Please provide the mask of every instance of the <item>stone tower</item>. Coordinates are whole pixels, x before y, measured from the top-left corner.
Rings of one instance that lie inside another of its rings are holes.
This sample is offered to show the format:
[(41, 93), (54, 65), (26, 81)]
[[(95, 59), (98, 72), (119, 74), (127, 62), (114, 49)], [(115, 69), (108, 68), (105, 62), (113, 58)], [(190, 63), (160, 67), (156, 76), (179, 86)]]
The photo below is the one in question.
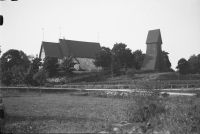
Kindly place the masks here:
[(150, 30), (148, 33), (147, 39), (146, 41), (147, 47), (145, 57), (142, 65), (141, 70), (149, 70), (164, 71), (168, 71), (167, 65), (166, 65), (162, 51), (162, 40), (161, 36), (160, 29), (155, 29), (157, 30)]

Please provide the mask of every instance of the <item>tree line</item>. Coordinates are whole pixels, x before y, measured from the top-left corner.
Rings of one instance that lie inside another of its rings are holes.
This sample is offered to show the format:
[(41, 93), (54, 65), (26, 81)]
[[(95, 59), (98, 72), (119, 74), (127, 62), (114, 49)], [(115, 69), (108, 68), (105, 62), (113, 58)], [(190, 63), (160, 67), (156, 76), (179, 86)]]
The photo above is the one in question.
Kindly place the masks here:
[(181, 58), (178, 62), (178, 64), (176, 68), (177, 68), (179, 73), (184, 74), (194, 74), (199, 73), (200, 75), (200, 54), (196, 55), (192, 54), (194, 55), (191, 55), (187, 61), (185, 58)]
[[(1, 82), (6, 85), (25, 84), (34, 86), (38, 86), (44, 84), (46, 79), (58, 75), (59, 70), (66, 76), (70, 76), (75, 69), (74, 67), (75, 63), (72, 56), (68, 57), (65, 57), (61, 60), (55, 57), (48, 57), (48, 56), (44, 58), (43, 62), (37, 57), (32, 57), (28, 56), (22, 51), (10, 49), (1, 56), (0, 61)], [(101, 50), (95, 54), (94, 63), (95, 67), (101, 67), (103, 71), (109, 71), (113, 74), (118, 74), (121, 68), (126, 70), (130, 68), (135, 68), (136, 70), (140, 70), (144, 59), (145, 55), (141, 50), (137, 50), (133, 51), (127, 47), (127, 45), (123, 43), (114, 44), (112, 49), (105, 47), (101, 47)], [(192, 55), (188, 60), (188, 61), (183, 58), (181, 58), (178, 62), (177, 68), (179, 72), (183, 74), (192, 73), (200, 73), (200, 54), (198, 55)], [(171, 63), (168, 56), (169, 52), (163, 51), (164, 59), (166, 63), (168, 68), (172, 71), (171, 67)], [(1, 54), (1, 48), (0, 51)]]
[(34, 86), (38, 86), (44, 84), (46, 79), (49, 77), (55, 76), (58, 72), (59, 71), (61, 71), (66, 75), (70, 74), (74, 69), (74, 67), (75, 63), (73, 62), (71, 57), (64, 58), (59, 63), (58, 58), (54, 57), (45, 57), (43, 63), (40, 58), (36, 57), (30, 58), (32, 57), (28, 56), (22, 51), (11, 49), (4, 53), (0, 59), (0, 71), (1, 75), (0, 78), (2, 83), (6, 85), (11, 85), (24, 84)]
[[(100, 51), (97, 53), (96, 54), (94, 63), (97, 67), (101, 67), (105, 70), (111, 70), (111, 72), (116, 73), (122, 68), (126, 69), (129, 68), (135, 68), (136, 70), (140, 70), (141, 67), (144, 59), (145, 55), (141, 50), (137, 50), (132, 52), (131, 49), (127, 48), (127, 45), (123, 43), (117, 43), (115, 44), (114, 45), (112, 49), (111, 49), (107, 47), (102, 47), (101, 51)], [(170, 71), (171, 69), (171, 63), (168, 56), (169, 53), (164, 51), (163, 50), (164, 59)]]

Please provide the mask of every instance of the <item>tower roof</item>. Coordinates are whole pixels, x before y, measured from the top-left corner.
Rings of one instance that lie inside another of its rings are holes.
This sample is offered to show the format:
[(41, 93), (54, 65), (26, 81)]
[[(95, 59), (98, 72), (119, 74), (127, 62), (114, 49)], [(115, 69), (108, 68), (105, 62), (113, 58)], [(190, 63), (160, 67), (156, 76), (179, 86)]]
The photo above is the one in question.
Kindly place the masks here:
[(148, 32), (147, 41), (146, 39), (146, 44), (157, 43), (162, 44), (162, 41), (160, 29), (154, 29), (156, 30), (151, 30)]

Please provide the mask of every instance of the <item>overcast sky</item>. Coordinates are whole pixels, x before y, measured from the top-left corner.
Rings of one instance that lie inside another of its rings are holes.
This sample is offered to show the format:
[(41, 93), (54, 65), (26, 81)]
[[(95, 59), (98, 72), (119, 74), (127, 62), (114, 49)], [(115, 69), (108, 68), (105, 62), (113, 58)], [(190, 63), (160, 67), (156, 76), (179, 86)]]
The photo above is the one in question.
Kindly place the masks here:
[(145, 44), (147, 36), (149, 30), (160, 29), (163, 43), (162, 46), (162, 50), (169, 52), (169, 58), (172, 64), (172, 68), (175, 68), (179, 59), (184, 58), (188, 59), (192, 54), (200, 54), (200, 0), (18, 0), (17, 2), (5, 1), (1, 1), (0, 12), (4, 17), (4, 22), (3, 26), (0, 26), (0, 45), (3, 53), (10, 49), (15, 49), (24, 51), (28, 55), (34, 55), (39, 54), (41, 43), (43, 40), (43, 32), (42, 27), (44, 30), (44, 41), (51, 42), (58, 42), (60, 37), (61, 38), (65, 37), (65, 39), (91, 42), (100, 42), (100, 45), (112, 48), (115, 43), (124, 43), (133, 51), (140, 49), (146, 54), (146, 44)]

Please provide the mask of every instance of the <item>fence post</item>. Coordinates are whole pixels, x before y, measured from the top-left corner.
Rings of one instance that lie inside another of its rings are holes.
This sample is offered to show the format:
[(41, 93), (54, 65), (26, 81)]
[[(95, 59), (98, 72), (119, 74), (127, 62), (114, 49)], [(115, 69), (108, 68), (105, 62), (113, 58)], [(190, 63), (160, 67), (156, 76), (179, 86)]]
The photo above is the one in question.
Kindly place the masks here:
[(171, 84), (171, 88), (172, 90), (172, 86)]

